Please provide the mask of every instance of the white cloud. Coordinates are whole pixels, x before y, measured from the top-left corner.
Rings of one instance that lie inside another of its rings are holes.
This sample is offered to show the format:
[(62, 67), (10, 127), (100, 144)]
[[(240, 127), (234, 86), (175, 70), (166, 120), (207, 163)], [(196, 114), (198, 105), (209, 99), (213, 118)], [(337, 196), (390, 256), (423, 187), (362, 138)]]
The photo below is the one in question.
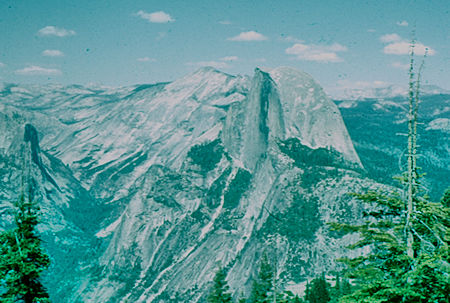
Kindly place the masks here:
[(173, 22), (176, 20), (173, 18), (168, 14), (162, 11), (152, 12), (154, 13), (148, 13), (144, 11), (141, 10), (136, 13), (137, 16), (141, 17), (141, 18), (153, 23), (164, 23)]
[(42, 53), (43, 56), (54, 57), (63, 57), (64, 55), (64, 53), (62, 51), (58, 50), (51, 50), (47, 49), (49, 50), (44, 50)]
[(410, 66), (409, 64), (405, 64), (398, 62), (394, 62), (390, 65), (393, 67), (405, 70), (408, 70)]
[(400, 21), (396, 23), (398, 26), (402, 26), (405, 27), (409, 25), (407, 21), (405, 20), (401, 21)]
[(373, 33), (377, 31), (374, 29), (369, 29), (368, 28), (367, 32)]
[(59, 69), (55, 69), (45, 68), (39, 66), (31, 65), (33, 66), (29, 66), (22, 69), (16, 70), (15, 73), (21, 75), (61, 75), (62, 73)]
[(238, 35), (234, 37), (229, 38), (226, 40), (233, 41), (262, 41), (267, 40), (269, 39), (265, 36), (261, 34), (254, 31), (248, 31), (246, 32), (242, 32)]
[(238, 60), (238, 57), (236, 56), (227, 56), (220, 59), (222, 61), (234, 61)]
[(187, 66), (204, 67), (209, 66), (220, 69), (224, 69), (229, 68), (229, 64), (227, 62), (219, 61), (202, 61), (198, 62), (187, 62), (186, 64)]
[(331, 45), (315, 45), (313, 44), (309, 45), (301, 43), (296, 43), (291, 48), (287, 48), (285, 52), (290, 55), (294, 55), (298, 60), (314, 61), (321, 62), (340, 62), (344, 60), (339, 57), (337, 53), (347, 51), (346, 47), (338, 43), (335, 43)]
[[(389, 45), (384, 48), (385, 53), (392, 54), (397, 54), (401, 55), (404, 54), (409, 54), (410, 50), (410, 46), (408, 42), (401, 42)], [(431, 56), (435, 54), (435, 50), (430, 47), (426, 46), (420, 42), (416, 42), (414, 46), (414, 53), (418, 55), (422, 55), (422, 56), (426, 54)]]
[(226, 20), (222, 20), (218, 22), (219, 24), (226, 25), (230, 25), (233, 23), (230, 21)]
[(398, 34), (394, 33), (392, 34), (386, 34), (380, 37), (380, 41), (384, 43), (388, 43), (401, 41), (402, 39)]
[(4, 63), (0, 62), (0, 68), (7, 66), (4, 64)]
[[(380, 40), (383, 42), (388, 44), (384, 46), (383, 51), (386, 54), (402, 55), (406, 55), (410, 54), (411, 50), (411, 43), (408, 41), (395, 34), (381, 36)], [(414, 53), (417, 55), (425, 55), (425, 53), (431, 56), (437, 52), (429, 46), (425, 46), (422, 42), (415, 42), (414, 47)]]
[(338, 43), (335, 43), (328, 47), (329, 49), (330, 50), (336, 52), (343, 52), (348, 50), (347, 47), (344, 46)]
[(68, 30), (63, 28), (59, 28), (54, 26), (46, 26), (38, 31), (38, 34), (42, 36), (55, 36), (60, 37), (71, 36), (76, 34), (76, 32), (72, 30)]
[(142, 62), (156, 62), (156, 59), (147, 57), (141, 57), (143, 58), (138, 58), (137, 61)]
[(292, 36), (286, 36), (288, 37), (284, 37), (280, 40), (287, 42), (298, 43), (303, 43), (304, 41), (300, 39), (298, 39)]

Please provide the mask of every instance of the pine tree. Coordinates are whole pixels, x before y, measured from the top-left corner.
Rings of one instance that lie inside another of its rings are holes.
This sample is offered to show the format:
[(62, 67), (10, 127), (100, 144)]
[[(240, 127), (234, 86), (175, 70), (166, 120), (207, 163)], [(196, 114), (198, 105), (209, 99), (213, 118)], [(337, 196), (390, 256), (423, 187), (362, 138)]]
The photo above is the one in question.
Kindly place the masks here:
[(341, 281), (339, 273), (337, 273), (336, 276), (336, 281), (335, 285), (333, 289), (333, 296), (336, 297), (340, 297), (342, 293), (342, 288)]
[(399, 178), (400, 184), (405, 190), (375, 191), (353, 195), (365, 204), (369, 204), (369, 210), (364, 213), (366, 221), (358, 225), (331, 223), (332, 227), (346, 232), (359, 234), (359, 241), (349, 247), (350, 249), (369, 248), (370, 252), (355, 258), (345, 258), (341, 260), (349, 266), (351, 277), (355, 278), (359, 289), (355, 292), (342, 298), (341, 302), (449, 302), (448, 295), (450, 291), (450, 256), (449, 251), (450, 213), (445, 194), (440, 203), (432, 203), (422, 189), (419, 171), (417, 164), (417, 116), (419, 101), (419, 88), (422, 65), (418, 74), (418, 79), (414, 85), (413, 58), (414, 41), (411, 52), (408, 124), (408, 145), (407, 162), (404, 176)]
[(338, 302), (340, 298), (351, 293), (351, 286), (347, 278), (341, 278), (341, 274), (337, 272), (335, 280), (336, 281), (334, 287), (330, 287), (329, 292), (331, 298), (330, 302), (334, 303)]
[(360, 225), (335, 224), (335, 227), (345, 231), (359, 233), (361, 239), (351, 246), (352, 249), (367, 247), (371, 247), (371, 253), (354, 258), (345, 258), (341, 260), (351, 268), (350, 277), (355, 278), (360, 290), (343, 298), (342, 302), (385, 302), (447, 302), (447, 295), (450, 291), (449, 268), (449, 236), (450, 226), (449, 222), (450, 214), (449, 208), (445, 208), (441, 203), (435, 203), (416, 197), (414, 214), (411, 219), (412, 223), (410, 227), (414, 234), (413, 257), (409, 257), (407, 235), (405, 231), (407, 210), (404, 201), (399, 193), (368, 192), (357, 196), (362, 202), (374, 204), (375, 208), (365, 214), (373, 219), (367, 221)]
[(268, 259), (267, 254), (263, 254), (260, 265), (258, 276), (253, 282), (252, 288), (249, 300), (250, 303), (267, 303), (271, 302), (272, 297), (274, 289), (273, 283), (273, 279), (274, 275), (273, 269), (269, 263)]
[(312, 297), (311, 289), (311, 285), (308, 280), (306, 284), (305, 294), (305, 298), (304, 296), (306, 302), (310, 302), (311, 297)]
[(327, 283), (324, 275), (321, 276), (321, 277), (313, 279), (310, 285), (308, 283), (305, 298), (306, 301), (310, 303), (324, 303), (329, 302), (331, 298), (330, 297), (329, 289), (330, 285)]
[(277, 293), (275, 299), (272, 297), (270, 302), (281, 303), (303, 303), (302, 299), (297, 295), (295, 295), (290, 291), (283, 291), (285, 292)]
[(14, 218), (15, 228), (0, 233), (0, 290), (4, 292), (0, 294), (0, 302), (13, 302), (40, 303), (49, 302), (49, 296), (46, 290), (39, 280), (40, 274), (50, 265), (50, 260), (47, 254), (43, 250), (41, 246), (41, 240), (36, 233), (35, 228), (38, 223), (38, 207), (35, 202), (30, 199), (26, 200), (23, 193), (15, 204), (16, 209)]
[(291, 303), (303, 303), (302, 299), (297, 295), (295, 295), (295, 296), (291, 301)]
[(350, 282), (349, 283), (348, 279), (344, 279), (341, 284), (340, 296), (344, 296), (350, 294), (352, 292), (352, 288)]
[(209, 295), (207, 299), (208, 303), (223, 303), (232, 302), (232, 297), (230, 293), (227, 291), (229, 291), (229, 287), (226, 280), (226, 274), (224, 269), (220, 267), (217, 272), (214, 278), (214, 283), (212, 287), (211, 293)]

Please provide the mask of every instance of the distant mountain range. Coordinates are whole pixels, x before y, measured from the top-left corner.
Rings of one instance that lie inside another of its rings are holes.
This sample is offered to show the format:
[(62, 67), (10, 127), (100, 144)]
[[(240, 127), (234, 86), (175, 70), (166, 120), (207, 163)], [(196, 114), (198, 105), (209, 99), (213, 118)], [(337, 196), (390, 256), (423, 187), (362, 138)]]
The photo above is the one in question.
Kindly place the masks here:
[[(346, 193), (393, 186), (392, 176), (399, 173), (405, 145), (405, 117), (406, 99), (402, 97), (330, 100), (318, 83), (305, 73), (291, 68), (267, 70), (256, 69), (253, 77), (232, 76), (210, 68), (203, 68), (174, 82), (116, 88), (49, 85), (44, 86), (5, 84), (0, 88), (0, 200), (1, 229), (10, 226), (12, 218), (12, 203), (17, 197), (23, 180), (30, 184), (42, 210), (42, 222), (40, 228), (53, 263), (44, 280), (54, 302), (203, 302), (219, 264), (227, 270), (227, 279), (235, 297), (248, 292), (261, 255), (266, 252), (276, 268), (279, 283), (291, 288), (318, 274), (340, 269), (334, 259), (348, 254), (345, 247), (353, 239), (340, 236), (328, 229), (326, 222), (338, 220), (354, 222), (360, 219), (361, 205)], [(429, 175), (425, 184), (434, 198), (439, 197), (449, 179), (449, 127), (450, 95), (441, 94), (424, 96), (421, 106), (420, 146), (422, 155), (420, 164)]]
[[(382, 85), (378, 87), (352, 88), (346, 88), (335, 94), (331, 97), (337, 100), (358, 100), (370, 98), (384, 99), (388, 99), (398, 97), (406, 97), (408, 94), (408, 90), (407, 86), (389, 85)], [(432, 95), (446, 94), (446, 95), (450, 94), (450, 90), (447, 90), (435, 85), (421, 85), (420, 92), (423, 96)]]

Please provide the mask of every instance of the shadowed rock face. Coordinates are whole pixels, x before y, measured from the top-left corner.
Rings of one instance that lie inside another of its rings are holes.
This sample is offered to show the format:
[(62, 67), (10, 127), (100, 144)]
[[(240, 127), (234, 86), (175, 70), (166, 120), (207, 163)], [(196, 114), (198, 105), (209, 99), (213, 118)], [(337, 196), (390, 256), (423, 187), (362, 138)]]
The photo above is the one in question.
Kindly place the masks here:
[(41, 171), (42, 175), (57, 189), (60, 190), (59, 187), (53, 178), (49, 174), (42, 163), (40, 156), (40, 149), (39, 144), (38, 133), (36, 129), (33, 125), (26, 123), (24, 129), (24, 142), (30, 143), (31, 159), (38, 167)]
[(37, 131), (31, 124), (27, 124), (25, 125), (24, 136), (24, 141), (26, 142), (30, 142), (31, 153), (31, 157), (33, 162), (40, 167), (42, 167), (42, 165), (39, 156), (39, 152), (40, 152), (38, 136)]
[(300, 283), (307, 278), (336, 267), (334, 259), (342, 255), (348, 241), (329, 231), (325, 223), (334, 220), (353, 220), (359, 217), (359, 205), (345, 193), (380, 186), (366, 177), (337, 107), (309, 75), (293, 69), (256, 70), (253, 78), (228, 75), (210, 68), (204, 68), (173, 82), (111, 89), (74, 86), (5, 86), (0, 103), (0, 179), (6, 180), (11, 170), (10, 186), (0, 185), (0, 197), (14, 198), (14, 183), (18, 185), (24, 161), (14, 160), (17, 155), (31, 155), (31, 175), (42, 198), (43, 220), (41, 227), (47, 240), (49, 252), (56, 260), (46, 280), (54, 301), (91, 302), (194, 302), (203, 300), (219, 263), (227, 269), (227, 278), (235, 295), (248, 291), (262, 252), (266, 251), (277, 266), (279, 283)]

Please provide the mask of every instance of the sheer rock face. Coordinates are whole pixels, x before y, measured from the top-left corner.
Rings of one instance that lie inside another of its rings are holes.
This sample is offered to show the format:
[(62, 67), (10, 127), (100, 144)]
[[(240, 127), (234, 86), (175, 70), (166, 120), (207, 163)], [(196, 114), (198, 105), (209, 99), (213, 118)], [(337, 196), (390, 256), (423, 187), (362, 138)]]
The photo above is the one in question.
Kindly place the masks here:
[[(0, 127), (11, 131), (0, 132), (0, 155), (8, 160), (23, 152), (7, 145), (25, 131), (34, 179), (46, 206), (43, 227), (49, 234), (68, 231), (57, 239), (68, 246), (49, 245), (49, 253), (58, 256), (53, 279), (47, 280), (55, 298), (64, 297), (76, 302), (191, 302), (202, 301), (219, 262), (228, 270), (227, 278), (236, 295), (247, 291), (264, 249), (276, 263), (280, 283), (299, 282), (320, 272), (334, 268), (334, 258), (341, 255), (348, 239), (340, 240), (326, 228), (325, 221), (357, 218), (358, 206), (344, 193), (375, 185), (361, 175), (361, 164), (337, 108), (308, 74), (288, 68), (279, 68), (269, 71), (256, 70), (253, 79), (225, 74), (210, 68), (204, 68), (174, 82), (114, 89), (52, 86), (42, 87), (5, 85), (2, 92)], [(88, 264), (75, 261), (69, 266), (63, 260), (66, 253), (74, 260), (88, 257)], [(0, 190), (9, 198), (13, 196), (14, 188), (1, 185)], [(58, 279), (64, 282), (71, 287), (56, 287)], [(4, 165), (2, 171), (5, 176), (9, 166)], [(76, 235), (70, 233), (72, 226)]]
[(313, 80), (312, 77), (305, 73), (291, 68), (282, 67), (275, 69), (270, 72), (271, 77), (277, 85), (280, 92), (280, 96), (282, 112), (285, 128), (285, 138), (299, 138), (301, 143), (311, 148), (316, 149), (321, 147), (334, 149), (343, 155), (346, 160), (360, 165), (360, 161), (358, 156), (355, 151), (352, 143), (337, 106), (328, 98), (323, 90), (318, 83)]
[[(298, 139), (304, 145), (312, 149), (323, 148), (334, 150), (338, 152), (349, 162), (353, 163), (357, 166), (362, 166), (356, 153), (341, 116), (337, 107), (326, 95), (321, 87), (306, 73), (287, 67), (282, 67), (266, 72), (256, 68), (247, 100), (238, 104), (229, 114), (228, 122), (225, 127), (224, 137), (226, 145), (230, 145), (229, 149), (236, 157), (240, 158), (249, 169), (253, 170), (259, 158), (267, 153), (268, 149), (280, 141), (292, 138)], [(236, 150), (236, 145), (241, 147), (239, 151)]]

